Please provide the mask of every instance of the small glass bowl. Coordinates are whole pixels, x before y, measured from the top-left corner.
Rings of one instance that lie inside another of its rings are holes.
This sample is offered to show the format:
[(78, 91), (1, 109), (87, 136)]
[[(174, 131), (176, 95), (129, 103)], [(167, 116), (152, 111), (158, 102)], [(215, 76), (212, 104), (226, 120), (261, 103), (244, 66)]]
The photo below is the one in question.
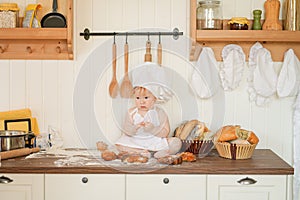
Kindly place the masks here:
[(235, 23), (231, 23), (230, 26), (230, 30), (248, 30), (248, 25), (246, 24)]

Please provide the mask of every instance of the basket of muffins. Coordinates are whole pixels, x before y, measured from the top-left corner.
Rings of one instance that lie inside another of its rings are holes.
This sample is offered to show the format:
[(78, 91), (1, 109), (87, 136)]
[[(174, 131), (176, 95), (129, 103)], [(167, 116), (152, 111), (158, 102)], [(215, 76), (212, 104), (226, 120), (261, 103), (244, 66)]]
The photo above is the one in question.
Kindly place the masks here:
[(214, 137), (214, 143), (217, 150), (220, 156), (224, 158), (236, 160), (239, 159), (248, 159), (252, 157), (254, 150), (258, 144), (259, 140), (255, 133), (251, 131), (243, 129), (238, 125), (228, 125), (223, 127), (218, 130)]
[(174, 136), (180, 138), (182, 142), (182, 147), (180, 151), (181, 152), (190, 152), (194, 154), (199, 158), (202, 158), (208, 155), (211, 150), (212, 150), (214, 146), (213, 139), (213, 135), (211, 131), (206, 127), (205, 123), (198, 120), (191, 120), (181, 124), (181, 125), (176, 128), (174, 132)]

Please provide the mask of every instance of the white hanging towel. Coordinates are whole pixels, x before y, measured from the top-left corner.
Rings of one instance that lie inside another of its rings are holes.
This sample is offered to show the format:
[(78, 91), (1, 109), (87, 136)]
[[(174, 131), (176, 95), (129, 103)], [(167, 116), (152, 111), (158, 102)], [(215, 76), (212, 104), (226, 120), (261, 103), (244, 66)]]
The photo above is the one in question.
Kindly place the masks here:
[(220, 67), (220, 71), (219, 74), (223, 88), (226, 91), (231, 91), (238, 87), (239, 84), (242, 78), (245, 65), (245, 55), (242, 49), (239, 45), (232, 44), (228, 44), (230, 45), (227, 45), (223, 48), (222, 53), (223, 62)]
[(209, 47), (204, 47), (201, 52), (200, 54), (193, 73), (191, 79), (191, 85), (194, 90), (195, 90), (197, 95), (201, 98), (209, 98), (213, 96), (216, 92), (217, 91), (217, 87), (219, 84), (218, 72), (217, 71), (218, 67), (218, 63), (215, 58), (213, 50)]
[(294, 96), (297, 94), (300, 82), (300, 63), (297, 57), (292, 49), (290, 49), (285, 53), (284, 58), (283, 64), (278, 78), (277, 89), (277, 93), (279, 97), (285, 97)]
[(248, 79), (248, 90), (250, 98), (250, 101), (255, 101), (258, 106), (262, 106), (267, 104), (270, 100), (271, 96), (275, 94), (276, 90), (277, 82), (277, 75), (274, 68), (273, 63), (270, 52), (266, 49), (258, 42), (252, 46), (250, 50), (249, 61), (249, 69), (250, 71)]
[(293, 139), (294, 143), (294, 174), (293, 193), (293, 198), (294, 200), (298, 200), (299, 199), (300, 185), (300, 147), (299, 149), (300, 141), (300, 97), (299, 93), (298, 93), (294, 107), (294, 120), (293, 118), (294, 126), (294, 135)]

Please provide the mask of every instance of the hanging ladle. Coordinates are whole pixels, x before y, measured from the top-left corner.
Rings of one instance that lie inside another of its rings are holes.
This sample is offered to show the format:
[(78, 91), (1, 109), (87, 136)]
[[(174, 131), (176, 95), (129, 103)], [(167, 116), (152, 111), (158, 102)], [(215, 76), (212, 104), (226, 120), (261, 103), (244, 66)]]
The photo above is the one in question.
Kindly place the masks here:
[(120, 91), (121, 97), (126, 98), (130, 98), (131, 95), (133, 91), (133, 87), (128, 75), (128, 49), (127, 34), (126, 37), (126, 41), (124, 47), (124, 64), (125, 66), (124, 77), (120, 87)]
[(109, 86), (109, 93), (112, 98), (115, 98), (118, 94), (119, 87), (118, 84), (116, 76), (116, 50), (115, 35), (114, 37), (114, 41), (112, 47), (112, 68), (113, 74), (111, 82)]

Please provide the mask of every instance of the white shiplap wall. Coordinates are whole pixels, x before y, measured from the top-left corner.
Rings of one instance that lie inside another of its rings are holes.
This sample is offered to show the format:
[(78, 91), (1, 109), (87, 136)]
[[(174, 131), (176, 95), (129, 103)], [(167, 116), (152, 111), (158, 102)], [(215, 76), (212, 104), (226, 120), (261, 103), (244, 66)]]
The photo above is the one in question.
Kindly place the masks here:
[[(60, 61), (0, 60), (0, 82), (2, 94), (0, 102), (0, 111), (29, 107), (33, 110), (33, 115), (37, 117), (42, 131), (47, 131), (48, 124), (57, 127), (63, 135), (66, 146), (81, 146), (74, 121), (74, 115), (72, 106), (74, 85), (77, 75), (85, 61), (95, 49), (110, 37), (93, 37), (88, 42), (78, 35), (87, 27), (94, 31), (127, 31), (145, 28), (160, 28), (171, 30), (176, 27), (183, 31), (185, 36), (189, 36), (189, 0), (74, 0), (74, 41), (75, 61)], [(292, 115), (294, 98), (279, 99), (274, 98), (270, 105), (263, 107), (258, 107), (254, 104), (249, 102), (247, 90), (247, 75), (248, 71), (246, 67), (243, 80), (239, 88), (232, 92), (225, 93), (225, 113), (224, 124), (239, 124), (256, 132), (260, 138), (259, 148), (270, 148), (292, 164)], [(107, 88), (111, 78), (111, 72), (110, 67), (104, 74), (100, 82), (99, 91), (95, 98), (99, 100), (95, 108), (101, 109), (99, 120), (105, 133), (115, 133), (108, 137), (112, 139), (116, 138), (118, 130), (111, 115), (111, 100), (108, 95)], [(230, 18), (236, 16), (252, 17), (252, 10), (258, 8), (263, 10), (264, 0), (251, 0), (247, 1), (233, 0), (223, 0), (223, 12), (224, 18)], [(173, 55), (164, 52), (163, 64), (170, 67), (188, 80), (193, 70), (187, 66), (187, 56), (185, 60), (180, 59)], [(211, 116), (213, 111), (210, 100), (199, 100), (200, 118), (205, 121)], [(142, 52), (131, 52), (130, 57), (130, 66), (134, 66), (140, 63), (143, 58), (144, 49)], [(88, 133), (93, 131), (93, 124), (87, 124), (87, 135), (90, 139), (90, 146), (99, 139)], [(178, 112), (170, 116), (172, 129), (179, 123)], [(13, 2), (18, 2), (22, 10), (28, 2), (33, 4), (34, 0), (9, 0)], [(175, 101), (166, 106), (169, 112), (174, 112), (173, 108), (177, 106)], [(123, 67), (118, 67), (118, 79), (123, 73)], [(281, 67), (281, 63), (276, 63), (277, 72)], [(118, 61), (118, 66), (122, 66), (122, 57)], [(121, 43), (118, 48), (123, 48)], [(105, 55), (111, 55), (110, 51)]]

